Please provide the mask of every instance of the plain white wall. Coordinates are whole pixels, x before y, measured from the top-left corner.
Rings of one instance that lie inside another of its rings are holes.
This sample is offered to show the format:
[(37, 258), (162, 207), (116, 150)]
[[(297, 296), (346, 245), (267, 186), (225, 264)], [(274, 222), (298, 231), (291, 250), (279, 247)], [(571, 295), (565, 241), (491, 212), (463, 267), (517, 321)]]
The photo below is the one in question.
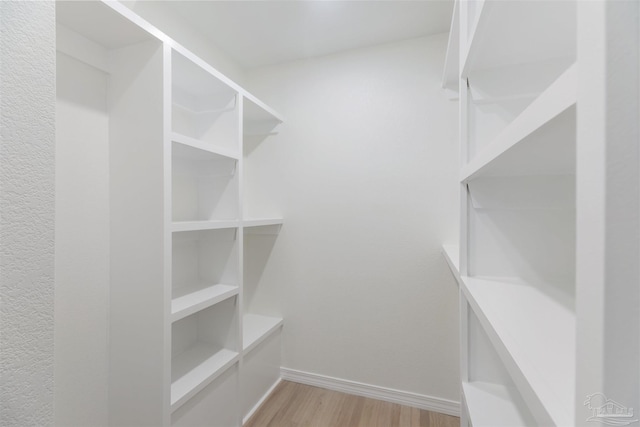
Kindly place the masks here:
[(54, 207), (55, 93), (55, 4), (51, 2), (31, 2), (1, 1), (0, 6), (0, 127), (1, 132), (0, 155), (0, 351), (0, 426), (52, 425), (54, 421)]
[[(108, 77), (105, 73), (59, 52), (57, 56), (56, 160), (56, 216), (55, 375), (55, 425), (108, 425), (108, 365), (109, 253), (109, 161), (107, 98)], [(78, 87), (91, 88), (79, 92)]]
[(286, 221), (264, 268), (253, 306), (256, 312), (275, 313), (281, 310), (285, 318), (283, 367), (458, 401), (458, 324), (457, 287), (440, 252), (441, 243), (457, 241), (457, 103), (448, 101), (440, 86), (447, 39), (447, 34), (442, 34), (248, 71), (247, 88), (282, 112), (286, 120), (277, 136), (267, 139), (249, 155), (246, 165), (246, 183), (250, 194), (280, 207)]

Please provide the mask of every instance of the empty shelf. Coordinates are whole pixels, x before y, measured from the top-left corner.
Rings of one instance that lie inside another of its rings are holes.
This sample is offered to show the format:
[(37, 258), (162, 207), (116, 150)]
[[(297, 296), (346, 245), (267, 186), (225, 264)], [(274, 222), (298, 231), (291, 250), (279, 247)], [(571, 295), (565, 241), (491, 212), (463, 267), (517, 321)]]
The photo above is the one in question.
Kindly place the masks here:
[(174, 292), (174, 297), (171, 302), (171, 322), (179, 320), (196, 312), (211, 306), (226, 299), (238, 294), (239, 288), (236, 286), (221, 284), (215, 284), (215, 285), (203, 287), (201, 286), (195, 286), (186, 288), (177, 288)]
[[(576, 2), (556, 2), (552, 1), (532, 2), (486, 1), (477, 2), (475, 13), (472, 17), (474, 21), (469, 28), (470, 36), (469, 45), (462, 63), (462, 75), (466, 77), (475, 70), (481, 70), (508, 65), (539, 61), (551, 58), (568, 57), (576, 59)], [(460, 25), (470, 25), (461, 21)]]
[(212, 221), (176, 221), (172, 223), (172, 231), (175, 232), (195, 231), (202, 230), (209, 230), (222, 229), (235, 228), (239, 226), (239, 220), (214, 220)]
[(172, 361), (171, 407), (172, 413), (194, 395), (203, 389), (228, 368), (238, 361), (239, 357), (238, 353), (224, 348), (221, 349), (209, 344), (202, 343), (186, 351)]
[(254, 218), (252, 219), (247, 219), (243, 220), (244, 227), (255, 227), (275, 225), (282, 225), (283, 222), (283, 218)]
[(244, 97), (243, 115), (245, 124), (255, 122), (264, 122), (283, 123), (283, 118), (277, 112), (250, 94), (245, 94)]
[(539, 408), (556, 425), (573, 425), (573, 415), (574, 400), (576, 340), (575, 333), (575, 316), (571, 301), (561, 301), (561, 297), (553, 297), (532, 286), (520, 282), (516, 279), (487, 279), (463, 277), (463, 290), (469, 303), (490, 339), (517, 387), (530, 408)]
[[(575, 63), (517, 117), (482, 151), (465, 166), (461, 170), (460, 182), (465, 182), (480, 176), (528, 175), (541, 174), (575, 174), (575, 110), (572, 115), (560, 116), (577, 103), (577, 73)], [(537, 138), (531, 138), (536, 131), (545, 132)]]
[(459, 247), (456, 245), (442, 245), (442, 252), (456, 280), (459, 286), (461, 282), (459, 260)]
[(474, 427), (511, 427), (535, 425), (535, 421), (522, 401), (516, 390), (510, 388), (502, 385), (484, 382), (462, 382), (464, 397), (469, 415), (473, 422)]
[(283, 323), (283, 319), (273, 317), (251, 314), (246, 314), (243, 318), (243, 349), (245, 353), (249, 352), (280, 327)]
[(238, 160), (239, 154), (227, 149), (186, 136), (176, 132), (172, 132), (173, 154), (177, 156), (193, 159), (198, 159), (209, 160), (218, 158), (223, 159), (229, 159)]

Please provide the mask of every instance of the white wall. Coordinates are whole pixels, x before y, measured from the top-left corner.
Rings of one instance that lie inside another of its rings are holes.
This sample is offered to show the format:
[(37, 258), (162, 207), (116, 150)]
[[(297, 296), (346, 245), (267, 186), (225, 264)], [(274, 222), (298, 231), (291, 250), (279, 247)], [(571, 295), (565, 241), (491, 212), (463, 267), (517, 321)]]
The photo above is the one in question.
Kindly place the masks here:
[(457, 288), (440, 252), (441, 243), (457, 241), (457, 103), (448, 101), (440, 86), (447, 36), (442, 34), (259, 69), (247, 73), (247, 87), (283, 113), (286, 121), (277, 137), (268, 139), (251, 153), (246, 163), (247, 185), (259, 184), (259, 193), (268, 194), (281, 209), (286, 220), (262, 275), (261, 290), (254, 299), (255, 312), (276, 313), (278, 303), (267, 295), (279, 293), (285, 318), (283, 367), (458, 401), (458, 375)]
[[(56, 161), (56, 214), (55, 377), (55, 425), (108, 425), (107, 393), (108, 389), (108, 360), (109, 230), (109, 160), (107, 100), (108, 75), (65, 54), (59, 53), (57, 58)], [(92, 88), (87, 90), (78, 91), (77, 87)]]
[(53, 2), (13, 2), (1, 1), (0, 6), (0, 60), (2, 64), (0, 72), (0, 125), (2, 140), (0, 146), (0, 331), (0, 426), (52, 425), (54, 408), (53, 383), (54, 377), (54, 240), (55, 60), (55, 6)]
[(195, 30), (170, 7), (168, 1), (140, 0), (121, 0), (120, 2), (176, 41), (200, 57), (235, 82), (242, 85), (244, 81), (244, 70), (225, 52)]

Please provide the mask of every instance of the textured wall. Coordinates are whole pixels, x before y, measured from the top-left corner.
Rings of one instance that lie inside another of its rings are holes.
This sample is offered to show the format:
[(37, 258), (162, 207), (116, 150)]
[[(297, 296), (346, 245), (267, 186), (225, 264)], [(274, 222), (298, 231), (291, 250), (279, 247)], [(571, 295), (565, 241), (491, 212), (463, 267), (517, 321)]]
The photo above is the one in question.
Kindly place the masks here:
[(54, 174), (55, 126), (55, 6), (53, 2), (0, 1), (0, 45), (2, 62), (0, 72), (1, 119), (0, 172), (0, 329), (0, 426), (53, 425), (53, 388), (54, 352), (53, 341), (54, 287)]
[(283, 342), (283, 367), (458, 401), (458, 325), (457, 288), (439, 249), (442, 243), (457, 241), (457, 103), (448, 101), (440, 86), (447, 36), (443, 34), (258, 69), (247, 74), (248, 88), (282, 112), (286, 120), (277, 136), (267, 139), (253, 151), (246, 162), (246, 181), (254, 215), (269, 210), (270, 200), (282, 209), (285, 221), (262, 275), (252, 306), (256, 312), (277, 312), (280, 298), (285, 319)]

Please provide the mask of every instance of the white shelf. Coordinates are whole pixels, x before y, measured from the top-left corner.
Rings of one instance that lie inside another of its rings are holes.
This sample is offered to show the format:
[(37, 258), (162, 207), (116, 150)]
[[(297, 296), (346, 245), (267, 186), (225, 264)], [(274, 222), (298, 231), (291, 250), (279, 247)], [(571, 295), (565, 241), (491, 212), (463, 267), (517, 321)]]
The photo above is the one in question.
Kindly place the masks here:
[(442, 252), (456, 280), (459, 286), (461, 281), (459, 262), (459, 246), (455, 245), (442, 245)]
[[(575, 174), (575, 110), (567, 111), (577, 103), (577, 70), (574, 64), (534, 101), (500, 133), (498, 137), (461, 169), (460, 182), (466, 182), (474, 178), (485, 176), (548, 174)], [(563, 113), (567, 115), (557, 120)]]
[(189, 159), (204, 160), (213, 160), (226, 158), (235, 160), (239, 160), (239, 154), (234, 152), (231, 150), (216, 146), (210, 143), (204, 142), (197, 139), (186, 136), (176, 132), (172, 132), (173, 151), (173, 155)]
[(526, 408), (518, 395), (516, 390), (502, 385), (484, 382), (463, 382), (462, 387), (467, 408), (470, 417), (473, 421), (473, 427), (505, 427), (532, 426), (536, 424), (531, 415)]
[(552, 58), (568, 57), (575, 60), (576, 42), (576, 2), (546, 2), (542, 1), (517, 2), (486, 0), (477, 5), (477, 18), (470, 28), (470, 39), (462, 66), (461, 76), (466, 77), (475, 70), (479, 70), (510, 65), (542, 61)]
[(241, 222), (238, 220), (212, 220), (210, 221), (174, 221), (172, 224), (172, 232), (182, 232), (191, 231), (210, 230), (237, 228)]
[[(638, 83), (638, 40), (638, 2), (622, 2), (614, 15), (600, 2), (578, 1), (459, 0), (460, 99), (459, 126), (461, 165), (459, 173), (460, 253), (460, 334), (462, 398), (461, 425), (467, 426), (569, 426), (584, 423), (591, 415), (591, 406), (583, 404), (593, 384), (608, 384), (609, 391), (630, 402), (637, 401), (638, 350), (625, 345), (627, 336), (637, 337), (638, 321), (625, 316), (637, 295), (638, 270), (625, 268), (637, 263), (637, 217), (638, 184), (637, 132), (638, 102), (625, 88)], [(454, 274), (456, 262), (449, 247), (442, 250)], [(448, 52), (443, 74), (453, 76), (449, 61), (455, 58)], [(612, 227), (620, 232), (605, 239), (602, 231)], [(635, 221), (620, 223), (620, 212)], [(610, 363), (600, 363), (604, 353)]]
[(283, 218), (274, 217), (272, 218), (257, 218), (247, 219), (243, 220), (243, 227), (259, 227), (263, 226), (282, 225), (283, 223)]
[(242, 222), (245, 228), (245, 235), (273, 235), (278, 234), (283, 223), (283, 218), (255, 218), (253, 219), (247, 219)]
[(172, 79), (173, 101), (195, 111), (210, 110), (224, 108), (228, 100), (238, 93), (236, 89), (200, 60), (174, 47), (172, 51)]
[(459, 5), (459, 1), (455, 1), (447, 48), (443, 78), (442, 87), (450, 93), (450, 99), (457, 99), (459, 88)]
[(284, 120), (280, 114), (250, 94), (244, 94), (245, 98), (243, 116), (245, 124), (248, 122), (265, 122), (282, 123)]
[(244, 99), (243, 110), (243, 137), (266, 137), (271, 135), (278, 134), (274, 130), (283, 120), (279, 114), (263, 103), (252, 96), (246, 95)]
[(223, 284), (216, 284), (208, 286), (201, 286), (182, 287), (174, 289), (174, 294), (171, 303), (171, 321), (174, 322), (199, 311), (225, 300), (238, 294), (239, 290), (238, 286), (227, 285)]
[(253, 349), (274, 332), (283, 325), (283, 320), (278, 318), (253, 314), (245, 314), (243, 317), (243, 350), (245, 354), (249, 352)]
[(537, 408), (546, 413), (538, 414), (537, 419), (548, 417), (556, 425), (574, 425), (574, 396), (576, 360), (575, 315), (572, 301), (559, 295), (552, 296), (541, 291), (539, 287), (530, 286), (515, 279), (487, 279), (463, 277), (463, 291), (469, 303), (493, 344), (503, 363), (511, 375), (524, 400), (528, 403), (529, 408)]
[(216, 347), (206, 343), (199, 343), (199, 344), (184, 352), (172, 361), (171, 407), (171, 413), (177, 409), (194, 395), (203, 389), (217, 377), (239, 360), (239, 353), (230, 350)]

